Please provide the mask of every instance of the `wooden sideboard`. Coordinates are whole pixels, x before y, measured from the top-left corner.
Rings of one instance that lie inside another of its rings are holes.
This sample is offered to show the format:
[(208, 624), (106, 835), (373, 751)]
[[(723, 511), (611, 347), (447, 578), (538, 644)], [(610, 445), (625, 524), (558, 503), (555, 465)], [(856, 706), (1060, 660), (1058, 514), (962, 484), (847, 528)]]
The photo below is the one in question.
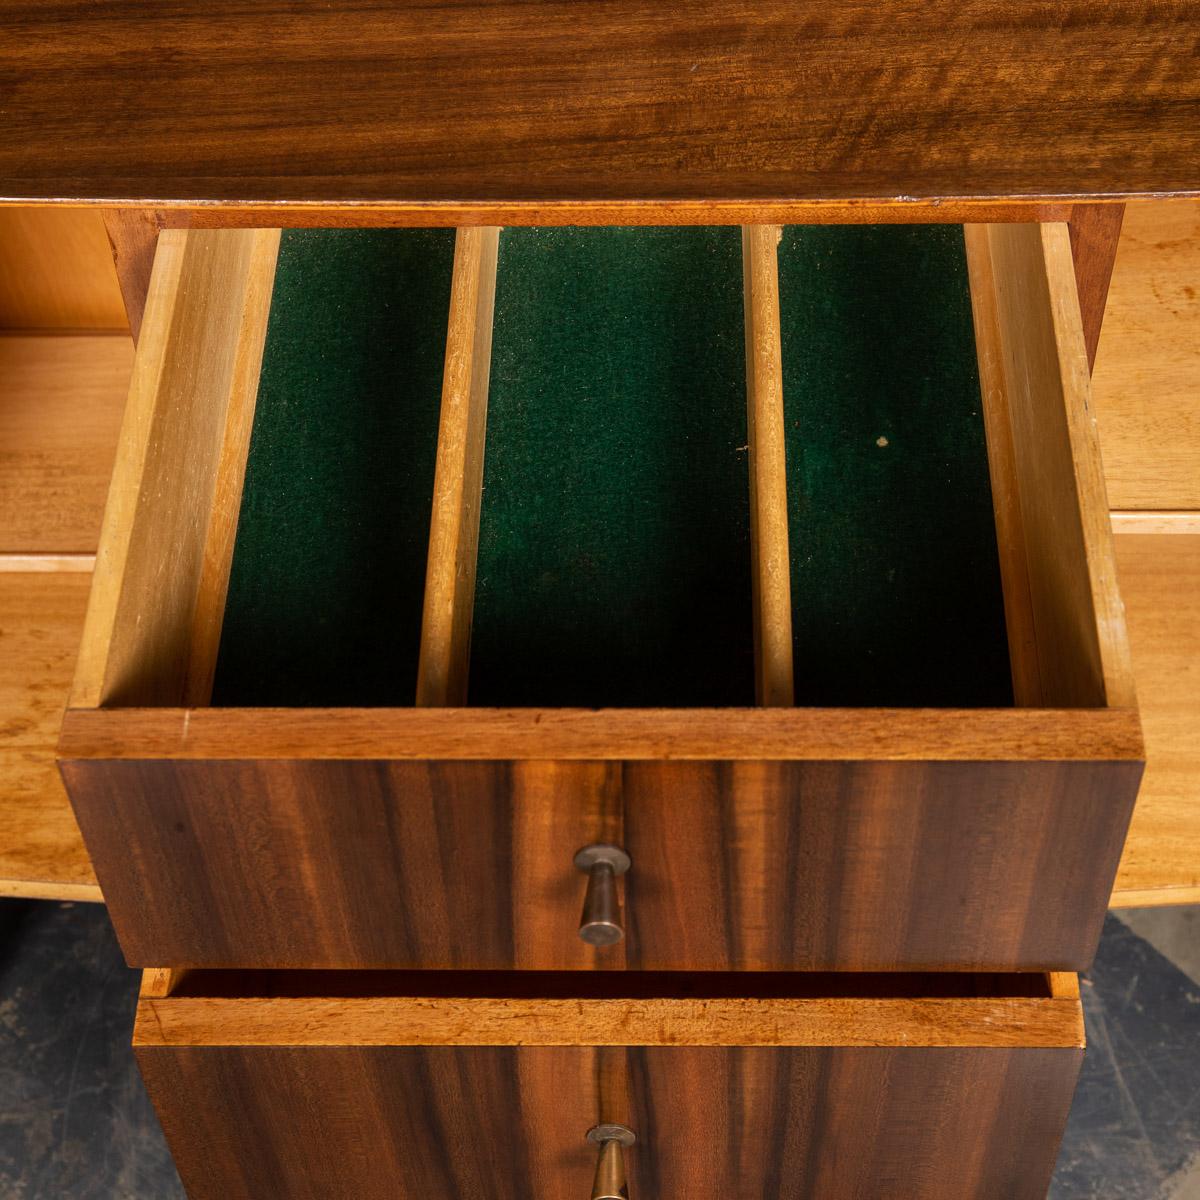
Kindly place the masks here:
[[(7, 336), (1, 368), (26, 401), (0, 417), (13, 445), (2, 603), (14, 613), (10, 778), (19, 830), (0, 865), (14, 894), (106, 898), (128, 962), (146, 968), (133, 1043), (190, 1195), (217, 1196), (631, 1194), (1003, 1197), (1044, 1195), (1083, 1051), (1077, 972), (1090, 963), (1106, 904), (1197, 898), (1194, 550), (1200, 539), (1188, 437), (1195, 361), (1173, 351), (1194, 326), (1194, 201), (1200, 125), (1193, 2), (1053, 11), (1034, 5), (748, 5), (364, 4), (351, 14), (263, 1), (219, 13), (187, 1), (169, 8), (0, 9), (0, 78), (14, 82), (0, 139), (2, 310), (14, 328), (111, 329), (118, 286), (137, 353), (119, 336)], [(64, 687), (79, 650), (57, 754), (96, 877), (48, 768)], [(1177, 252), (1157, 258), (1154, 221), (1181, 221)], [(112, 469), (100, 540), (97, 497)]]

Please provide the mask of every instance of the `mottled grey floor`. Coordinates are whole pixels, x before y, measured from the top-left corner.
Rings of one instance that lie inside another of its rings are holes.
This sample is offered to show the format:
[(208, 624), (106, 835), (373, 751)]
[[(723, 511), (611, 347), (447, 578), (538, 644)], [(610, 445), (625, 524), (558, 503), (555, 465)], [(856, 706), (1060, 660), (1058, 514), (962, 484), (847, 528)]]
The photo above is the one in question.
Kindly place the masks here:
[(103, 906), (0, 900), (0, 1196), (7, 1200), (169, 1200), (184, 1196), (154, 1113), (145, 1094), (129, 1045), (138, 975), (125, 967)]
[[(0, 1197), (4, 1200), (176, 1200), (183, 1194), (129, 1051), (137, 975), (124, 967), (103, 907), (0, 900)], [(1200, 907), (1109, 915), (1096, 964), (1083, 986), (1089, 1050), (1051, 1193), (1052, 1200), (1200, 1200)]]
[(1051, 1193), (1052, 1200), (1200, 1200), (1200, 943), (1200, 906), (1109, 913), (1094, 968), (1082, 982), (1088, 1049)]

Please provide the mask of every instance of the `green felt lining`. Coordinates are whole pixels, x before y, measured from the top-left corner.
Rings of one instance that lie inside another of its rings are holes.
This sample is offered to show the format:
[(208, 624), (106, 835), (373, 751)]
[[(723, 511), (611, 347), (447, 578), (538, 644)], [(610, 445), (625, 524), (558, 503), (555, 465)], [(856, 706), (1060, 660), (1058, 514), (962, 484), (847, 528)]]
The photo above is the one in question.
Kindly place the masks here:
[[(754, 703), (741, 255), (737, 228), (504, 230), (501, 241), (469, 691), (473, 705), (706, 706)], [(1009, 669), (961, 229), (954, 227), (799, 227), (786, 229), (780, 257), (797, 702), (806, 705), (1010, 705)], [(214, 692), (214, 704), (352, 705), (413, 703), (454, 231), (311, 231), (284, 233)]]
[(216, 705), (406, 705), (414, 699), (454, 240), (453, 230), (427, 231), (286, 231), (281, 243), (213, 696)]
[(1011, 678), (963, 234), (960, 226), (787, 227), (779, 250), (796, 696), (798, 705), (1005, 706), (1012, 704)]
[(740, 234), (736, 228), (608, 229), (505, 230), (501, 240), (469, 690), (470, 703), (485, 705), (749, 705), (754, 701)]

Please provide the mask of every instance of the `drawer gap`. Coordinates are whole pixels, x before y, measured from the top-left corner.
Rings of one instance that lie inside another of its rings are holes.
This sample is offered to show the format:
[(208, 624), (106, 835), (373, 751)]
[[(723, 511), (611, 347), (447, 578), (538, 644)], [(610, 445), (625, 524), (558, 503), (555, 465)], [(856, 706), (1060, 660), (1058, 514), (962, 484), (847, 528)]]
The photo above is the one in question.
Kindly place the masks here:
[(1020, 998), (1051, 998), (1055, 993), (1046, 972), (880, 972), (646, 971), (590, 972), (583, 976), (578, 971), (308, 970), (241, 970), (193, 969), (183, 972), (168, 994), (175, 997), (304, 997), (400, 996), (434, 998), (589, 999), (870, 999), (1001, 997)]

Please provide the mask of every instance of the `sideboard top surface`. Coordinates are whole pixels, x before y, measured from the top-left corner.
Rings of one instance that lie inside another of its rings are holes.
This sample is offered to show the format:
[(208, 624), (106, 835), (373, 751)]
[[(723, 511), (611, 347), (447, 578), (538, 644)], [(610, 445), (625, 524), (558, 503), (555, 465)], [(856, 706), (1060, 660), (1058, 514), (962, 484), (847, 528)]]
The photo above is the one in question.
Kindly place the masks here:
[(107, 3), (0, 1), (0, 201), (147, 202), (165, 206), (563, 204), (591, 202), (671, 204), (753, 203), (1062, 201), (1200, 192), (1200, 2), (1194, 0), (777, 0), (357, 0), (349, 5), (280, 0), (111, 0)]

